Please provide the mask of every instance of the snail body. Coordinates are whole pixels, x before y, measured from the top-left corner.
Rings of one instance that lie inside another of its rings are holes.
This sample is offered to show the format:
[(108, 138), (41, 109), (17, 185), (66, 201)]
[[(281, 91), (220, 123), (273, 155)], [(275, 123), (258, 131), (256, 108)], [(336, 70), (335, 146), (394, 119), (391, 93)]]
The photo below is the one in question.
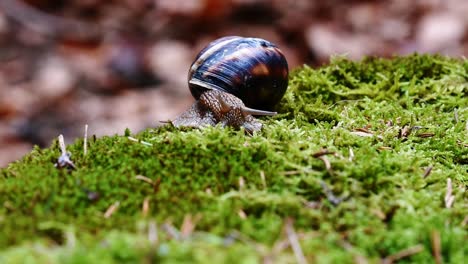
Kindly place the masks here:
[(286, 59), (280, 50), (273, 43), (257, 38), (246, 38), (233, 36), (218, 39), (212, 42), (199, 53), (190, 68), (188, 76), (189, 89), (196, 100), (195, 104), (172, 122), (176, 126), (186, 126), (197, 127), (205, 125), (215, 125), (219, 123), (224, 126), (243, 127), (249, 132), (261, 130), (261, 123), (252, 116), (255, 115), (273, 115), (277, 113), (270, 111), (282, 98), (287, 88), (288, 82), (288, 67)]

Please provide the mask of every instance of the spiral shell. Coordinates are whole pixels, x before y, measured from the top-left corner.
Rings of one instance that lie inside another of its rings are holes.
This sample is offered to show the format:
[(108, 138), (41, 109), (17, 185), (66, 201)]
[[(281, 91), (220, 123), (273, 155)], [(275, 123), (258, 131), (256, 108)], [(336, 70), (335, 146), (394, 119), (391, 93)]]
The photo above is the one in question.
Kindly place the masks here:
[(229, 93), (241, 99), (246, 106), (259, 109), (272, 109), (282, 98), (286, 90), (288, 83), (288, 64), (282, 52), (272, 43), (263, 39), (257, 38), (248, 38), (233, 36), (218, 39), (212, 42), (200, 52), (191, 66), (189, 72), (188, 79), (190, 90), (195, 99), (199, 99), (201, 94), (208, 89), (213, 89)]

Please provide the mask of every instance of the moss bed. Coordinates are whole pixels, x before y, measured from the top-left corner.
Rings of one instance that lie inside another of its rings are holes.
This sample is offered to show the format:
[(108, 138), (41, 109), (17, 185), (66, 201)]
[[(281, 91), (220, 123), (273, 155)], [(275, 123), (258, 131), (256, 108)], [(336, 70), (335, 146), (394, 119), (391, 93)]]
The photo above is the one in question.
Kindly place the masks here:
[(88, 148), (85, 156), (82, 138), (67, 146), (77, 169), (59, 169), (53, 166), (61, 152), (56, 140), (46, 149), (36, 148), (21, 160), (0, 170), (0, 263), (126, 263), (145, 262), (254, 263), (271, 260), (275, 263), (393, 263), (463, 263), (468, 252), (468, 197), (466, 193), (468, 178), (468, 61), (429, 55), (412, 55), (390, 59), (367, 58), (357, 63), (337, 56), (329, 65), (316, 69), (305, 66), (291, 73), (289, 89), (279, 108), (280, 115), (264, 119), (264, 129), (252, 136), (229, 128), (213, 127), (180, 130), (168, 125), (133, 134), (128, 130), (119, 135), (88, 139)]

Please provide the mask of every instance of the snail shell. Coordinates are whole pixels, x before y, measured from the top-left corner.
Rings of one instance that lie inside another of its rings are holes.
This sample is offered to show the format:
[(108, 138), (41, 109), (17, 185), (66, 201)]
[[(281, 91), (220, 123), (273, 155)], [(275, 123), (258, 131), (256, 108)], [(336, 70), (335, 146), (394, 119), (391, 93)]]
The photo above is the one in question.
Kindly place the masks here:
[(197, 127), (203, 125), (214, 125), (218, 123), (239, 128), (243, 127), (250, 132), (261, 130), (261, 123), (251, 115), (273, 115), (277, 113), (255, 109), (271, 110), (282, 98), (287, 88), (288, 82), (288, 67), (286, 59), (280, 50), (271, 42), (258, 38), (248, 38), (231, 36), (218, 39), (212, 42), (199, 53), (190, 68), (188, 76), (189, 89), (197, 102), (172, 123), (176, 126), (190, 126)]

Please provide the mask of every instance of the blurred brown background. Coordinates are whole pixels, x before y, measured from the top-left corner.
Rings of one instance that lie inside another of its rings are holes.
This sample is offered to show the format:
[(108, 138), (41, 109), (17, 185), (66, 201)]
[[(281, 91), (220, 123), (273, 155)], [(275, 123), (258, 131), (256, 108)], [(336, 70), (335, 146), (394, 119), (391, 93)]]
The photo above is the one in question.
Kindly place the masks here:
[(30, 150), (33, 145), (48, 146), (54, 137), (63, 133), (68, 144), (75, 138), (83, 136), (85, 124), (89, 124), (89, 135), (103, 135), (122, 134), (127, 126), (133, 132), (160, 125), (159, 121), (172, 119), (193, 102), (186, 84), (187, 71), (194, 57), (203, 46), (218, 37), (232, 35), (261, 37), (276, 43), (284, 52), (292, 69), (305, 63), (316, 66), (326, 63), (332, 54), (346, 54), (349, 58), (358, 59), (365, 55), (387, 56), (417, 52), (440, 53), (456, 57), (468, 55), (468, 0), (391, 0), (385, 1), (331, 0), (327, 1), (309, 0), (134, 0), (109, 1), (89, 0), (50, 1), (42, 0), (0, 0), (0, 167), (19, 158)]

